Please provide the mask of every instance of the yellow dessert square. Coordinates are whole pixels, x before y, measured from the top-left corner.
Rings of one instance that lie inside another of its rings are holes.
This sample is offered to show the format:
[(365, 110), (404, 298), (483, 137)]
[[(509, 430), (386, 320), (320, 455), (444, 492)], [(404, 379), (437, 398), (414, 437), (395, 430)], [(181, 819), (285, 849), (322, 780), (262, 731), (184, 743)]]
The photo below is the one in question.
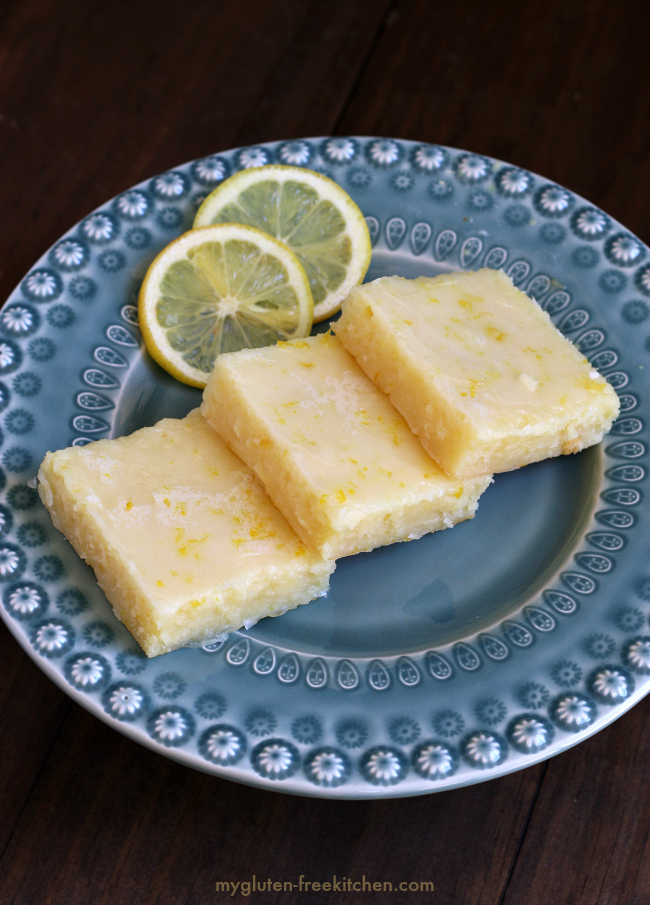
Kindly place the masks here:
[(100, 441), (47, 454), (39, 472), (39, 493), (55, 524), (92, 568), (115, 612), (150, 657), (193, 642), (200, 642), (284, 612), (325, 593), (334, 566), (305, 547), (251, 473), (205, 422), (198, 409), (183, 419), (167, 419), (124, 438)]
[(413, 280), (390, 276), (356, 288), (347, 297), (340, 320), (334, 326), (337, 335), (372, 380), (390, 397), (426, 450), (449, 475), (462, 479), (486, 473), (507, 471), (545, 458), (575, 452), (599, 442), (619, 412), (618, 395), (571, 342), (562, 336), (539, 305), (518, 289), (504, 273), (485, 269), (472, 273), (453, 273)]
[(212, 426), (261, 479), (270, 496), (306, 544), (327, 558), (336, 558), (394, 542), (413, 539), (474, 516), (479, 496), (492, 479), (486, 475), (463, 482), (448, 478), (424, 450), (389, 400), (366, 376), (335, 336), (322, 335), (269, 347), (221, 355), (205, 389), (202, 411)]

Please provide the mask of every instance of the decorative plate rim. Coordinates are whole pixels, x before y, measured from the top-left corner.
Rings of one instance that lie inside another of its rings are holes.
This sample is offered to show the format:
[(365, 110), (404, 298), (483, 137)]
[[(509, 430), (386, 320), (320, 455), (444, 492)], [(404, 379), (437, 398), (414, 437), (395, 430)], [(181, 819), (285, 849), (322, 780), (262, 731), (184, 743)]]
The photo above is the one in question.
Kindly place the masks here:
[[(510, 773), (568, 749), (613, 722), (650, 691), (650, 639), (639, 635), (647, 621), (624, 629), (624, 643), (588, 665), (592, 672), (566, 660), (556, 663), (556, 693), (542, 705), (507, 707), (495, 697), (476, 704), (473, 712), (484, 714), (444, 738), (409, 717), (394, 718), (389, 741), (372, 737), (352, 747), (320, 734), (311, 741), (293, 728), (277, 739), (275, 718), (258, 734), (206, 718), (200, 719), (183, 706), (183, 692), (143, 689), (137, 708), (116, 719), (101, 705), (105, 695), (138, 684), (137, 675), (119, 677), (101, 652), (115, 634), (63, 648), (57, 669), (52, 651), (77, 613), (55, 608), (39, 623), (44, 607), (10, 611), (6, 595), (37, 586), (29, 579), (28, 522), (12, 528), (23, 510), (10, 506), (3, 491), (1, 537), (12, 537), (0, 547), (0, 579), (4, 584), (2, 617), (12, 634), (42, 670), (77, 703), (135, 741), (195, 769), (254, 786), (308, 796), (345, 798), (400, 797), (459, 787)], [(321, 136), (231, 149), (183, 164), (118, 194), (74, 225), (38, 260), (8, 298), (0, 313), (0, 374), (35, 375), (20, 368), (47, 317), (51, 337), (75, 312), (66, 302), (89, 304), (101, 288), (84, 270), (96, 258), (107, 279), (125, 266), (128, 248), (137, 253), (150, 245), (153, 214), (159, 232), (179, 230), (198, 199), (192, 185), (210, 189), (234, 170), (272, 160), (325, 170), (360, 195), (380, 178), (398, 194), (411, 192), (419, 179), (427, 180), (426, 198), (441, 204), (462, 193), (469, 221), (499, 208), (511, 230), (532, 225), (537, 215), (550, 244), (578, 237), (571, 261), (586, 273), (600, 273), (599, 286), (613, 298), (633, 274), (637, 295), (650, 297), (650, 264), (646, 245), (590, 202), (539, 175), (481, 154), (399, 138)], [(428, 658), (430, 653), (461, 676), (502, 662), (553, 630), (562, 617), (578, 611), (580, 598), (597, 591), (599, 580), (615, 568), (615, 554), (626, 546), (626, 537), (608, 524), (583, 535), (545, 590), (558, 595), (554, 604), (529, 600), (497, 626), (434, 649), (383, 656), (338, 657), (328, 653), (310, 654), (234, 634), (234, 640), (211, 645), (228, 657), (235, 647), (245, 644), (246, 655), (231, 654), (231, 666), (260, 662), (259, 677), (273, 674), (287, 686), (309, 684), (309, 662), (324, 664), (325, 683), (339, 693), (357, 688), (381, 693), (394, 685), (414, 690), (427, 680), (439, 685), (451, 675), (437, 675)], [(72, 390), (81, 410), (72, 420), (79, 444), (113, 429), (97, 412), (118, 410), (119, 380), (114, 404), (109, 396), (112, 367), (127, 367), (140, 349), (132, 307), (122, 297), (115, 320), (101, 336), (92, 361), (78, 359), (81, 376)], [(631, 493), (646, 471), (637, 462), (648, 450), (638, 436), (645, 426), (637, 416), (617, 421), (619, 428), (606, 438), (601, 455), (617, 456), (604, 473), (589, 528), (604, 494)], [(509, 253), (501, 244), (487, 250), (478, 234), (460, 241), (458, 226), (436, 230), (422, 215), (408, 236), (413, 257), (429, 249), (437, 264), (458, 253), (461, 267), (493, 259), (504, 265)], [(592, 321), (590, 312), (560, 298), (555, 313), (582, 350), (602, 358), (608, 377), (619, 374), (617, 353), (603, 349), (606, 333)], [(510, 262), (508, 272), (545, 306), (568, 291), (523, 259)], [(407, 241), (408, 226), (399, 211), (382, 226), (374, 213), (367, 216), (374, 244), (394, 253)], [(18, 408), (4, 414), (5, 429), (19, 438), (34, 428), (26, 385)], [(643, 297), (627, 303), (629, 324), (643, 323), (650, 311)], [(20, 475), (19, 446), (5, 448), (1, 461), (9, 473)], [(85, 691), (64, 673), (84, 656), (84, 681), (96, 683)], [(352, 664), (351, 684), (330, 682), (335, 665)], [(210, 731), (223, 747), (218, 755), (200, 754)], [(51, 631), (39, 653), (27, 632)], [(4, 349), (19, 349), (17, 366), (3, 361)], [(104, 386), (84, 379), (93, 369), (110, 381)], [(1, 384), (0, 411), (8, 407), (12, 393)], [(186, 688), (181, 676), (162, 671), (155, 682), (178, 680)], [(616, 515), (626, 515), (632, 506), (617, 502)], [(640, 406), (639, 396), (629, 392), (633, 412)], [(45, 570), (42, 585), (59, 580)], [(192, 738), (200, 752), (181, 747)], [(585, 551), (585, 538), (598, 536)], [(109, 678), (93, 679), (103, 668)], [(22, 527), (22, 544), (13, 542)], [(103, 690), (97, 701), (88, 692)], [(122, 249), (111, 245), (119, 235)]]

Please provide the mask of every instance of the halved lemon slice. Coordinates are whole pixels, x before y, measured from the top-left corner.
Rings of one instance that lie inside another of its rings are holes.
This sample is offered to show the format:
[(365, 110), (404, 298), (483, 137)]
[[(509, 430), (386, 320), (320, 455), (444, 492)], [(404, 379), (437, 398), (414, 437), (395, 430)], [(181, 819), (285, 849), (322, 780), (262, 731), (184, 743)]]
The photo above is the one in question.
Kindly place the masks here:
[(353, 287), (362, 281), (367, 271), (371, 256), (371, 243), (367, 225), (360, 209), (338, 184), (321, 174), (301, 168), (277, 165), (242, 170), (224, 182), (207, 197), (198, 210), (194, 223), (195, 227), (228, 222), (244, 224), (261, 229), (283, 242), (295, 253), (307, 274), (314, 302), (314, 322), (322, 321), (340, 308), (342, 302)]
[(140, 327), (149, 353), (167, 371), (182, 382), (203, 388), (219, 353), (269, 345), (310, 334), (313, 316), (313, 301), (305, 272), (293, 252), (281, 243), (260, 230), (236, 224), (222, 224), (189, 231), (168, 245), (150, 265), (140, 290), (138, 304)]

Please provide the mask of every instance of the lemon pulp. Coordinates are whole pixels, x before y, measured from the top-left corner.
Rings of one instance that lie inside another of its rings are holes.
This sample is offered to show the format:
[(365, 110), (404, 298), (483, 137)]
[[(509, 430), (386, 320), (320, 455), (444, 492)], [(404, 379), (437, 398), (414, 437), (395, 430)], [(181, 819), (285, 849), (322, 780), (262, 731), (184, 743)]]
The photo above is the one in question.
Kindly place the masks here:
[(360, 210), (344, 190), (331, 180), (319, 174), (291, 167), (271, 166), (240, 172), (215, 189), (202, 204), (195, 219), (195, 227), (213, 223), (238, 223), (261, 229), (291, 248), (305, 270), (314, 302), (314, 321), (322, 320), (337, 310), (349, 291), (363, 279), (370, 261), (371, 247), (367, 226)]
[(152, 263), (141, 289), (139, 301), (140, 322), (147, 347), (154, 358), (168, 371), (185, 382), (203, 387), (220, 353), (262, 346), (308, 334), (311, 327), (313, 306), (306, 277), (291, 252), (262, 232), (242, 226), (225, 225), (193, 230), (171, 243)]

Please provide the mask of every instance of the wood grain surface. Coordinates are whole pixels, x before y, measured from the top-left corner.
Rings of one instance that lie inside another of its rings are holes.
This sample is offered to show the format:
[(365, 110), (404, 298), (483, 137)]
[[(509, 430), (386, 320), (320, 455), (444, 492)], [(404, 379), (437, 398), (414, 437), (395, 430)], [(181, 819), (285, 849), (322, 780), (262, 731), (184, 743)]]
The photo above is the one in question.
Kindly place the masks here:
[[(377, 134), (447, 144), (512, 161), (577, 191), (613, 215), (648, 243), (650, 198), (650, 6), (630, 0), (373, 0), (111, 0), (103, 5), (80, 0), (3, 0), (0, 9), (0, 297), (3, 301), (38, 256), (83, 215), (132, 184), (190, 159), (245, 143), (322, 134)], [(73, 703), (39, 671), (0, 622), (0, 903), (175, 903), (222, 903), (233, 899), (215, 891), (215, 881), (273, 877), (431, 880), (434, 893), (257, 893), (267, 903), (436, 902), (458, 905), (641, 905), (650, 901), (650, 799), (647, 780), (650, 739), (650, 701), (644, 701), (608, 729), (559, 757), (510, 776), (461, 790), (410, 799), (354, 802), (311, 800), (251, 789), (191, 771), (121, 737)]]

